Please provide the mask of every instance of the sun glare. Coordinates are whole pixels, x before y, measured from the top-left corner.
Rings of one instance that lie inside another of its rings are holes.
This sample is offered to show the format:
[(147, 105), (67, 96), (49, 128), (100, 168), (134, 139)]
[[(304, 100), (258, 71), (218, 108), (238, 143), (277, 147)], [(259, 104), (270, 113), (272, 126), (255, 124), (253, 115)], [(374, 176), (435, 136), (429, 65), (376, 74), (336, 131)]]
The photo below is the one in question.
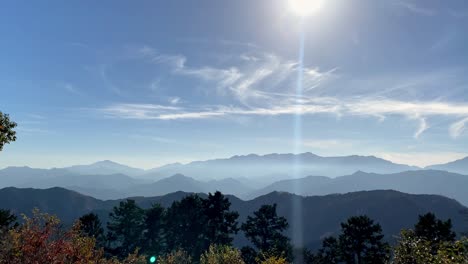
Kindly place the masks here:
[(289, 0), (289, 4), (290, 10), (299, 16), (304, 17), (312, 14), (318, 11), (322, 6), (322, 4), (323, 0)]

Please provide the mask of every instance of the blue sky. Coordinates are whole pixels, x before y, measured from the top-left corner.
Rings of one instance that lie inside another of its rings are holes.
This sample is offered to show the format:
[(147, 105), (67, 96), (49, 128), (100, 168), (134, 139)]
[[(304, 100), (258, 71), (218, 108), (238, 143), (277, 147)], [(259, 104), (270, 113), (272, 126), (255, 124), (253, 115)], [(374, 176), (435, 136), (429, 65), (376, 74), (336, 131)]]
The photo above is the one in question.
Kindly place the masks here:
[[(288, 0), (186, 1), (50, 1), (46, 4), (35, 1), (6, 1), (0, 7), (0, 109), (18, 122), (18, 141), (6, 147), (0, 155), (0, 166), (59, 167), (108, 159), (139, 167), (149, 168), (176, 161), (184, 162), (251, 153), (294, 152), (294, 115), (301, 107), (302, 137), (301, 150), (327, 156), (356, 154), (377, 156), (403, 163), (421, 165), (450, 161), (468, 155), (468, 77), (466, 73), (468, 68), (468, 3), (462, 0), (438, 1), (383, 0), (325, 1), (321, 9), (303, 20), (290, 10)], [(303, 94), (299, 99), (295, 92), (299, 68), (298, 57), (301, 33), (305, 36), (303, 79)]]

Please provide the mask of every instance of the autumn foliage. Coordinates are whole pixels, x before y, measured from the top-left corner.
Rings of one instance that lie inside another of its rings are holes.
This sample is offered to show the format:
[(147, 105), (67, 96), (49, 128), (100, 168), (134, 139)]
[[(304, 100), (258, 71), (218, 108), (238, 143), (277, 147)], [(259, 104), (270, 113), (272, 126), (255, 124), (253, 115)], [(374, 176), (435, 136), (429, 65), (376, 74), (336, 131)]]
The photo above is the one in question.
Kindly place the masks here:
[(42, 213), (35, 209), (31, 218), (24, 216), (24, 223), (19, 227), (1, 231), (0, 254), (0, 263), (25, 263), (36, 264), (49, 263), (53, 264), (70, 263), (97, 263), (110, 264), (125, 263), (129, 264), (138, 263), (146, 263), (144, 258), (140, 257), (136, 254), (130, 254), (124, 261), (119, 261), (115, 258), (109, 259), (105, 259), (103, 250), (96, 248), (94, 238), (82, 236), (79, 230), (79, 223), (75, 224), (71, 229), (64, 231), (57, 217)]

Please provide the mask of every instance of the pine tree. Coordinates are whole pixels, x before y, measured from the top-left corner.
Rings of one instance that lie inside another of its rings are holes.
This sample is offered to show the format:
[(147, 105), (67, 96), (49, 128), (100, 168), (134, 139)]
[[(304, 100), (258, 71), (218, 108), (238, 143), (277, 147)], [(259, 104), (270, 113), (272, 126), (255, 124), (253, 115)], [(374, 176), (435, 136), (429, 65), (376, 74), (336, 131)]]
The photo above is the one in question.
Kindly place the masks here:
[[(277, 216), (276, 209), (276, 204), (272, 205), (263, 205), (258, 211), (254, 212), (254, 216), (248, 216), (247, 221), (243, 224), (241, 228), (245, 235), (260, 252), (267, 253), (271, 256), (282, 256), (290, 260), (292, 259), (292, 247), (288, 238), (282, 233), (287, 229), (288, 225), (287, 220), (283, 217)], [(244, 248), (245, 253), (249, 251)]]
[(145, 226), (144, 243), (143, 248), (143, 252), (151, 256), (155, 256), (160, 255), (165, 252), (166, 246), (165, 225), (166, 209), (159, 204), (154, 204), (150, 209), (146, 210)]
[(207, 199), (203, 200), (204, 213), (207, 220), (204, 232), (204, 236), (207, 245), (213, 244), (220, 245), (231, 245), (233, 240), (231, 235), (235, 234), (239, 231), (237, 219), (240, 215), (236, 212), (229, 211), (231, 203), (230, 203), (228, 198), (225, 198), (221, 192), (217, 191), (214, 195), (210, 193)]
[(197, 195), (190, 195), (179, 201), (175, 201), (167, 211), (167, 226), (166, 230), (168, 250), (171, 251), (182, 249), (192, 256), (193, 259), (199, 259), (201, 253), (206, 250), (203, 239), (203, 234), (207, 220), (204, 214), (203, 207), (203, 200)]
[(341, 224), (341, 231), (342, 233), (339, 237), (340, 252), (342, 260), (349, 264), (374, 264), (385, 263), (389, 258), (389, 245), (383, 241), (382, 227), (366, 216), (356, 216), (348, 219), (347, 222)]
[(96, 241), (96, 245), (99, 247), (103, 247), (105, 243), (104, 228), (103, 230), (101, 222), (97, 214), (92, 213), (89, 213), (79, 218), (80, 226), (80, 230), (82, 234), (89, 237), (93, 237)]
[(108, 231), (108, 239), (109, 243), (108, 247), (111, 253), (122, 257), (134, 252), (137, 248), (141, 248), (142, 244), (144, 225), (145, 217), (144, 210), (137, 205), (134, 200), (121, 201), (118, 207), (114, 207), (113, 211), (110, 214), (110, 221), (107, 225)]

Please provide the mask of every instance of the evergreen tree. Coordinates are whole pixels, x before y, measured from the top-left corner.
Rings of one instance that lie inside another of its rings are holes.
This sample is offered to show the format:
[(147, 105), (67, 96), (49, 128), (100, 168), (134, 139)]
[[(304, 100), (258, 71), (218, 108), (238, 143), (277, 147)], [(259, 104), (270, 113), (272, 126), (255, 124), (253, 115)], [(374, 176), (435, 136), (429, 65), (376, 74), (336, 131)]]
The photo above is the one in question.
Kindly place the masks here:
[(113, 210), (110, 214), (110, 222), (107, 223), (109, 246), (110, 252), (121, 257), (133, 253), (136, 249), (141, 247), (143, 236), (145, 216), (144, 210), (137, 205), (134, 200), (121, 201), (118, 207), (114, 207)]
[(383, 242), (383, 238), (381, 226), (373, 223), (375, 222), (366, 216), (356, 216), (348, 219), (346, 223), (341, 223), (341, 231), (342, 233), (339, 237), (340, 252), (341, 258), (345, 263), (352, 264), (374, 264), (385, 263), (389, 258), (389, 245), (385, 242)]
[(103, 247), (105, 242), (104, 230), (102, 226), (101, 222), (97, 214), (92, 213), (89, 213), (79, 218), (80, 224), (80, 230), (82, 234), (86, 236), (95, 238), (96, 242), (96, 246), (101, 247)]
[(332, 237), (326, 237), (322, 242), (322, 246), (315, 255), (313, 254), (306, 256), (305, 261), (306, 263), (311, 264), (336, 264), (340, 263), (340, 247), (339, 242), (336, 238)]
[(0, 209), (0, 230), (3, 229), (9, 229), (16, 225), (16, 219), (17, 219), (15, 215), (10, 212), (12, 211), (8, 210)]
[(160, 255), (165, 251), (166, 245), (165, 228), (165, 224), (166, 210), (159, 204), (154, 204), (150, 209), (146, 210), (145, 227), (144, 241), (143, 250), (147, 255)]
[(451, 242), (455, 241), (456, 235), (452, 230), (452, 226), (451, 219), (444, 221), (437, 219), (433, 213), (427, 213), (427, 214), (419, 216), (419, 222), (414, 226), (415, 235), (419, 237), (423, 238), (434, 243), (445, 242), (443, 241)]
[(16, 133), (14, 129), (17, 125), (15, 122), (11, 121), (8, 114), (5, 114), (0, 111), (0, 151), (2, 151), (5, 144), (8, 144), (16, 140)]
[(236, 212), (229, 211), (231, 203), (230, 203), (228, 198), (225, 198), (221, 192), (217, 191), (214, 195), (210, 193), (207, 199), (203, 200), (204, 213), (207, 221), (204, 233), (205, 239), (207, 244), (226, 245), (231, 245), (233, 239), (232, 234), (236, 234), (239, 230), (237, 220), (240, 215)]
[(199, 259), (201, 253), (206, 250), (203, 240), (203, 232), (204, 232), (207, 220), (204, 214), (202, 199), (197, 195), (190, 195), (179, 201), (175, 201), (167, 211), (167, 221), (166, 230), (168, 250), (170, 251), (182, 249), (192, 256), (193, 259)]
[(257, 263), (256, 259), (258, 258), (258, 253), (252, 247), (248, 246), (245, 246), (241, 248), (241, 254), (242, 258), (246, 264), (255, 264)]
[(287, 220), (283, 217), (277, 216), (276, 209), (276, 204), (272, 205), (263, 205), (258, 211), (254, 212), (254, 216), (248, 216), (247, 221), (243, 224), (241, 228), (245, 235), (260, 252), (267, 253), (270, 255), (287, 257), (288, 261), (292, 259), (292, 247), (290, 243), (289, 238), (282, 234), (287, 229), (288, 225)]

